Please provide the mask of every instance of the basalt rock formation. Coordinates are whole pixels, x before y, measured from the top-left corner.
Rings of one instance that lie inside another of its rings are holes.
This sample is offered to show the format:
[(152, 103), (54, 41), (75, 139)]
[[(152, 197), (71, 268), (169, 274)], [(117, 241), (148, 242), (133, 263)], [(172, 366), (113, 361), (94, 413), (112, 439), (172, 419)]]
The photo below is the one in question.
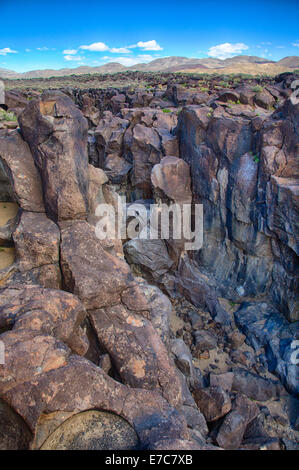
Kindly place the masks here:
[[(294, 345), (298, 339), (298, 194), (299, 106), (289, 99), (289, 75), (280, 77), (259, 92), (244, 84), (229, 90), (197, 92), (170, 83), (164, 90), (64, 90), (47, 92), (30, 100), (19, 113), (19, 129), (0, 131), (0, 230), (1, 260), (10, 249), (15, 258), (0, 267), (0, 343), (4, 351), (4, 363), (0, 365), (0, 417), (8, 431), (4, 438), (0, 431), (0, 448), (63, 449), (261, 449), (292, 448), (298, 441), (295, 411), (298, 388), (298, 366), (294, 357)], [(178, 206), (203, 204), (203, 246), (194, 250), (186, 250), (186, 237), (178, 240), (171, 231), (167, 239), (125, 238), (121, 241), (111, 237), (101, 240), (97, 235), (97, 204), (110, 204), (118, 211), (118, 196), (126, 196), (128, 210), (135, 201), (144, 214), (150, 214), (150, 204)]]

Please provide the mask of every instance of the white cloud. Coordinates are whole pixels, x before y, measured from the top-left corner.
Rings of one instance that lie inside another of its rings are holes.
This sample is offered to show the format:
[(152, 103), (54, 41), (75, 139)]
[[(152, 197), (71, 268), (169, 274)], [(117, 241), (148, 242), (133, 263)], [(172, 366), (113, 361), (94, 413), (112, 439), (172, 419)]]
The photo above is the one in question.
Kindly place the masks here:
[(249, 48), (246, 44), (242, 43), (234, 43), (236, 44), (228, 43), (224, 43), (211, 47), (208, 51), (208, 56), (217, 58), (221, 59), (225, 59), (231, 57), (232, 57), (236, 54), (240, 54), (245, 50)]
[(66, 55), (65, 54), (64, 59), (68, 61), (73, 61), (80, 62), (84, 60), (85, 58), (86, 57), (78, 56), (70, 55)]
[(63, 54), (71, 55), (75, 55), (78, 51), (74, 49), (67, 49), (63, 51)]
[(44, 46), (42, 47), (37, 47), (36, 50), (44, 52), (45, 51), (54, 51), (57, 49), (55, 48), (51, 48)]
[(109, 62), (115, 62), (120, 63), (120, 64), (128, 67), (133, 65), (137, 63), (138, 63), (135, 58), (123, 57), (119, 57), (110, 59), (109, 58)]
[(112, 53), (130, 53), (131, 51), (126, 47), (122, 47), (118, 48), (112, 48), (108, 50)]
[(293, 46), (298, 47), (299, 47), (299, 43), (292, 43)]
[(124, 66), (129, 67), (140, 63), (149, 62), (154, 58), (150, 55), (149, 55), (142, 54), (135, 57), (121, 57), (123, 56), (117, 57), (103, 57), (103, 60), (105, 60), (108, 62), (117, 62)]
[(152, 59), (153, 61), (153, 56), (148, 54), (141, 54), (137, 56), (138, 61), (147, 62), (151, 61)]
[[(128, 46), (120, 47), (113, 47), (111, 48), (106, 44), (102, 42), (93, 43), (89, 45), (83, 45), (79, 46), (79, 49), (94, 52), (99, 52), (108, 51), (112, 53), (125, 54), (133, 52), (129, 49), (139, 48), (145, 51), (159, 51), (164, 49), (158, 44), (156, 40), (145, 41), (140, 41), (136, 44)], [(75, 50), (71, 54), (71, 52), (67, 50), (63, 52), (68, 55), (70, 54), (72, 55), (76, 53)]]
[(0, 50), (0, 55), (3, 55), (4, 56), (11, 53), (16, 53), (19, 51), (12, 50), (8, 47), (1, 49)]
[(155, 41), (157, 40), (149, 40), (151, 41), (142, 42), (144, 41), (139, 41), (136, 46), (131, 46), (132, 48), (136, 47), (140, 48), (145, 51), (154, 51), (163, 50), (163, 48)]
[(109, 48), (105, 43), (99, 42), (98, 43), (94, 43), (89, 45), (83, 45), (79, 47), (80, 49), (85, 50), (99, 52), (105, 51), (110, 49)]

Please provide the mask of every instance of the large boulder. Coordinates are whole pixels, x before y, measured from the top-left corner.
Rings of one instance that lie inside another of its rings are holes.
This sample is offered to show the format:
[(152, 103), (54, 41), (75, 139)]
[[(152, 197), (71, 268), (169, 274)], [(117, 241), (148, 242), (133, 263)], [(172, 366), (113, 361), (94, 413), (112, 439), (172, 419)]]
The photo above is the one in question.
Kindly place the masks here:
[(232, 386), (232, 390), (236, 392), (242, 393), (252, 399), (261, 401), (265, 401), (273, 399), (279, 397), (279, 388), (278, 383), (273, 381), (269, 379), (264, 378), (256, 374), (252, 373), (245, 369), (235, 368), (234, 371), (234, 377)]
[(129, 124), (129, 121), (115, 116), (110, 112), (106, 111), (104, 115), (103, 119), (101, 119), (95, 131), (95, 135), (98, 154), (98, 166), (102, 167), (102, 169), (105, 162), (106, 155), (110, 154), (114, 154), (120, 157), (122, 152), (123, 139), (125, 131)]
[(132, 171), (132, 183), (134, 188), (136, 188), (138, 196), (144, 199), (150, 198), (152, 194), (150, 179), (151, 171), (153, 166), (160, 161), (162, 156), (160, 139), (156, 130), (141, 124), (137, 124), (133, 129), (132, 133), (130, 149), (132, 157), (133, 166)]
[(157, 279), (167, 272), (174, 264), (174, 263), (169, 254), (164, 240), (158, 239), (155, 240), (137, 239), (128, 240), (124, 245), (124, 250), (128, 263), (134, 266), (134, 269), (142, 273), (142, 272), (150, 276), (150, 278)]
[(28, 144), (41, 175), (47, 215), (55, 221), (74, 219), (86, 219), (88, 209), (88, 184), (87, 125), (87, 121), (71, 99), (61, 92), (45, 92), (40, 99), (33, 99), (18, 118), (23, 137)]
[(32, 438), (31, 433), (28, 427), (21, 417), (16, 414), (6, 403), (0, 400), (0, 421), (1, 425), (0, 430), (0, 450), (25, 450), (29, 448), (29, 445)]
[[(265, 347), (269, 370), (276, 374), (291, 393), (299, 393), (297, 376), (298, 374), (298, 366), (290, 360), (294, 351), (292, 343), (299, 339), (298, 330), (298, 322), (290, 324), (280, 312), (273, 306), (265, 302), (261, 303), (247, 302), (241, 305), (239, 309), (235, 312), (235, 320), (237, 325), (246, 336), (249, 344), (257, 351)], [(275, 395), (275, 391), (272, 386), (265, 384), (264, 388)], [(246, 380), (244, 383), (244, 394), (246, 385)], [(247, 387), (248, 393), (251, 387)], [(255, 386), (257, 391), (257, 383)]]
[(89, 312), (93, 327), (101, 344), (110, 355), (119, 375), (124, 383), (135, 388), (143, 388), (151, 390), (157, 390), (174, 406), (179, 407), (182, 402), (182, 392), (180, 382), (173, 365), (168, 357), (167, 351), (158, 334), (151, 323), (144, 316), (126, 308), (122, 305), (117, 305), (103, 309)]
[[(78, 354), (85, 354), (88, 348), (88, 342), (85, 334), (81, 326), (86, 316), (86, 312), (80, 301), (73, 295), (63, 291), (52, 289), (45, 289), (40, 286), (34, 285), (22, 285), (16, 284), (0, 290), (0, 330), (5, 331), (13, 328), (13, 334), (15, 335), (17, 331), (29, 330), (28, 335), (34, 336), (40, 334), (48, 336), (54, 332), (57, 339), (64, 343), (74, 352)], [(27, 360), (20, 356), (19, 360)]]
[(202, 275), (196, 264), (186, 256), (181, 257), (178, 267), (177, 274), (175, 282), (177, 290), (198, 308), (202, 308), (210, 312), (214, 320), (225, 325), (229, 325), (231, 322), (229, 315), (220, 304), (217, 298), (216, 291), (213, 285), (210, 285), (206, 276)]
[(127, 181), (128, 174), (132, 167), (132, 165), (123, 158), (119, 156), (116, 152), (112, 154), (108, 154), (105, 160), (104, 168), (111, 182), (116, 184), (119, 183), (123, 183)]
[(13, 235), (13, 238), (16, 249), (18, 266), (22, 272), (46, 265), (57, 264), (59, 263), (59, 254), (60, 232), (56, 224), (43, 213), (23, 212), (21, 215), (19, 223)]
[(190, 203), (192, 198), (190, 172), (188, 164), (183, 160), (173, 156), (167, 156), (162, 159), (160, 163), (155, 165), (151, 173), (151, 180), (155, 189), (160, 191), (171, 200), (177, 203), (184, 204)]
[(47, 439), (41, 447), (41, 450), (137, 450), (139, 447), (139, 441), (135, 431), (124, 419), (112, 413), (93, 410), (76, 414), (59, 426)]
[[(247, 297), (268, 296), (269, 300), (291, 321), (296, 321), (298, 309), (296, 295), (298, 288), (298, 281), (295, 268), (298, 248), (295, 241), (297, 237), (298, 201), (297, 179), (298, 173), (298, 106), (288, 100), (272, 114), (265, 112), (258, 116), (247, 113), (231, 113), (230, 108), (213, 104), (213, 108), (194, 106), (186, 106), (179, 115), (178, 126), (178, 134), (180, 145), (180, 155), (190, 166), (194, 202), (200, 202), (204, 205), (203, 218), (203, 250), (199, 250), (192, 255), (194, 265), (199, 267), (198, 274), (204, 273), (219, 295), (235, 301)], [(243, 104), (252, 104), (255, 93), (250, 87), (240, 87), (237, 91)], [(270, 107), (274, 99), (271, 94)], [(190, 297), (195, 297), (192, 291)]]
[(81, 300), (87, 309), (94, 309), (112, 305), (120, 302), (120, 296), (123, 290), (127, 287), (132, 280), (132, 275), (129, 267), (125, 261), (104, 250), (101, 240), (96, 237), (95, 228), (84, 221), (75, 221), (71, 223), (61, 224), (61, 258), (60, 262), (63, 276), (63, 281), (66, 289), (77, 295)]
[[(42, 288), (38, 286), (15, 286), (0, 290), (0, 329), (6, 331), (0, 337), (5, 345), (5, 364), (0, 367), (0, 392), (4, 401), (23, 418), (36, 437), (32, 448), (39, 448), (54, 431), (65, 421), (75, 414), (93, 409), (110, 411), (124, 418), (135, 430), (143, 448), (147, 448), (162, 439), (188, 439), (189, 435), (184, 419), (162, 398), (159, 392), (129, 388), (107, 376), (104, 371), (86, 359), (79, 356), (85, 354), (88, 346), (84, 332), (80, 327), (86, 315), (84, 307), (74, 295), (65, 292)], [(162, 367), (167, 365), (167, 358), (155, 342)], [(162, 375), (161, 384), (166, 379)], [(169, 371), (171, 377), (171, 367)]]
[(271, 95), (273, 94), (269, 93), (266, 89), (264, 89), (255, 94), (254, 100), (255, 104), (267, 110), (271, 110), (273, 107), (275, 103), (275, 98)]
[(231, 400), (229, 394), (219, 387), (217, 386), (210, 386), (204, 389), (200, 389), (196, 390), (193, 394), (197, 405), (200, 410), (204, 415), (207, 422), (212, 422), (217, 420), (228, 413), (231, 409)]
[(219, 429), (216, 440), (219, 446), (225, 449), (238, 449), (240, 446), (245, 432), (248, 425), (256, 418), (259, 413), (259, 407), (245, 396), (238, 394), (232, 405), (232, 409), (225, 417)]
[[(179, 438), (188, 439), (189, 435), (184, 419), (162, 398), (160, 394), (152, 391), (136, 389), (125, 386), (109, 377), (99, 368), (86, 359), (73, 355), (65, 366), (57, 368), (41, 374), (15, 387), (3, 394), (3, 399), (22, 416), (28, 424), (38, 434), (41, 430), (42, 438), (41, 445), (51, 432), (51, 421), (54, 416), (54, 427), (53, 432), (66, 418), (64, 413), (68, 412), (68, 418), (73, 414), (93, 409), (106, 410), (114, 413), (126, 419), (134, 428), (140, 440), (143, 449), (151, 448), (154, 443), (166, 438), (173, 440)], [(39, 430), (45, 421), (47, 429)], [(58, 410), (60, 414), (60, 424), (57, 416)]]
[[(6, 201), (12, 200), (17, 202), (21, 208), (28, 211), (37, 212), (44, 212), (44, 208), (42, 188), (40, 176), (34, 162), (28, 144), (23, 139), (18, 131), (13, 131), (0, 135), (0, 173), (1, 191), (0, 189), (1, 200)], [(4, 185), (7, 185), (6, 193), (3, 194)], [(2, 179), (4, 184), (2, 185)]]
[(142, 278), (135, 278), (136, 284), (124, 291), (121, 296), (123, 304), (130, 310), (137, 312), (146, 312), (145, 316), (149, 319), (165, 345), (168, 347), (170, 335), (170, 318), (173, 310), (172, 305), (169, 299), (157, 286), (149, 284)]

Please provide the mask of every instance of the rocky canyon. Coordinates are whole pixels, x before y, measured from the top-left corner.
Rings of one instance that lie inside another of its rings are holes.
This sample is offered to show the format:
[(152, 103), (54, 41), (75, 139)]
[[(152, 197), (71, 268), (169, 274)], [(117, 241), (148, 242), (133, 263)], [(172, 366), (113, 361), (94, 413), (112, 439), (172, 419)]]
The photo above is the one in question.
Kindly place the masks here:
[[(145, 72), (129, 72), (144, 85), (101, 88), (63, 87), (41, 91), (37, 87), (6, 90), (4, 109), (12, 118), (0, 121), (0, 345), (3, 359), (0, 363), (0, 449), (207, 450), (293, 450), (299, 447), (298, 357), (299, 345), (298, 257), (299, 163), (299, 104), (293, 97), (292, 83), (299, 79), (293, 71), (259, 79), (205, 77), (200, 80), (193, 75), (157, 74), (144, 86)], [(197, 204), (203, 207), (203, 236), (201, 248), (189, 249), (170, 232), (169, 238), (112, 237), (101, 240), (96, 233), (98, 204), (113, 206), (118, 215), (118, 197), (125, 198), (128, 210), (136, 202), (147, 215), (152, 205), (191, 205), (193, 215)]]

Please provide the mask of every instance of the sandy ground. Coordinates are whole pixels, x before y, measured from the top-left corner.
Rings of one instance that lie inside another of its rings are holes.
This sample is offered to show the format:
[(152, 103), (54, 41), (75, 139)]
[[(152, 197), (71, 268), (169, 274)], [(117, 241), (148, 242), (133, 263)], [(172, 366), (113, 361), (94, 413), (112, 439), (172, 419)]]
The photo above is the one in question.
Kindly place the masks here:
[(0, 270), (4, 269), (12, 265), (14, 261), (15, 257), (15, 249), (12, 247), (0, 247)]
[[(0, 202), (0, 227), (5, 226), (7, 222), (15, 217), (18, 211), (18, 204), (11, 202)], [(14, 263), (15, 255), (15, 248), (13, 247), (0, 246), (0, 270), (8, 268), (10, 266)]]
[(15, 217), (18, 211), (18, 204), (13, 202), (0, 202), (0, 226), (4, 226), (8, 221), (9, 220)]

